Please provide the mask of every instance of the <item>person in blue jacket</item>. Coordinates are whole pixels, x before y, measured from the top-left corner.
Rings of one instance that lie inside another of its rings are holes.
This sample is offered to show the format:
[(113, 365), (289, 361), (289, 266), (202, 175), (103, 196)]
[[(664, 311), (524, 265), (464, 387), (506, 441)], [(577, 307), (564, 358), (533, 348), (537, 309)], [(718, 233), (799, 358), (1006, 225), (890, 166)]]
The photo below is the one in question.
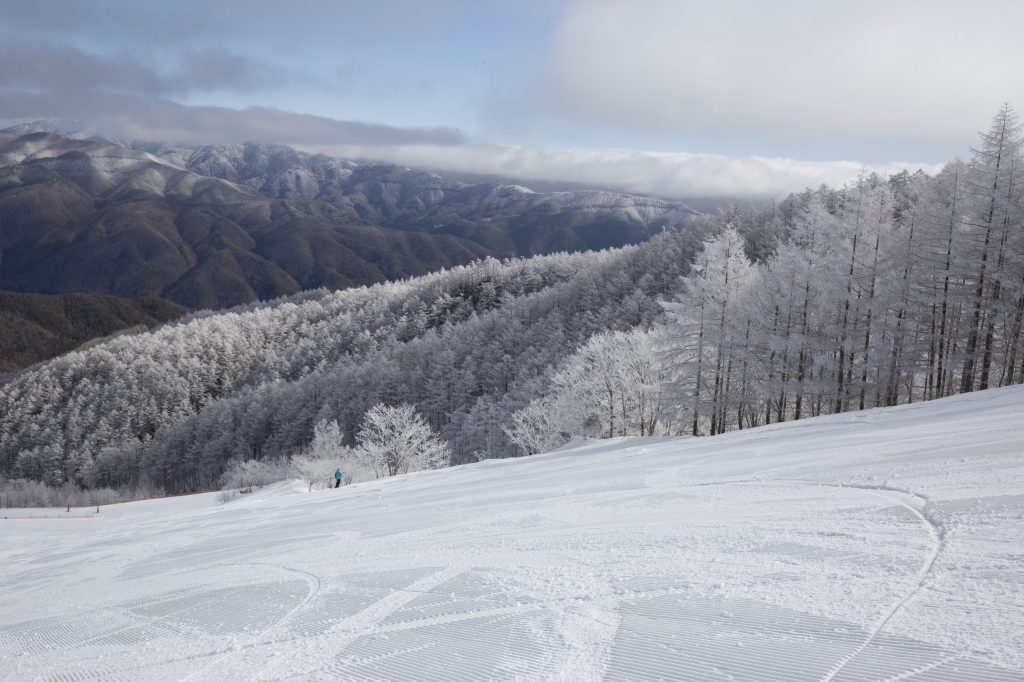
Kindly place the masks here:
[(335, 488), (338, 488), (340, 485), (344, 474), (340, 468), (338, 468), (335, 473), (335, 477), (336, 483)]

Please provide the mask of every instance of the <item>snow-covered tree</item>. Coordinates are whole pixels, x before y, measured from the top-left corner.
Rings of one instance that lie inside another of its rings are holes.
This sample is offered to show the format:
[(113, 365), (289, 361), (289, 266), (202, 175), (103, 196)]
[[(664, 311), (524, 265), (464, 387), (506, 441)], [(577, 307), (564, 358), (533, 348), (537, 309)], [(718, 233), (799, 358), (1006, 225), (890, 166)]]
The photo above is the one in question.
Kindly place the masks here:
[(560, 430), (576, 435), (592, 435), (606, 437), (629, 435), (653, 435), (662, 410), (661, 389), (664, 378), (656, 359), (650, 337), (641, 331), (628, 332), (604, 332), (594, 335), (569, 358), (551, 380), (553, 397), (552, 418), (560, 419)]
[(546, 394), (513, 413), (511, 426), (504, 428), (509, 440), (527, 454), (549, 451), (565, 443), (573, 436), (609, 437), (631, 435), (654, 435), (659, 426), (670, 422), (664, 420), (671, 408), (664, 390), (668, 375), (650, 334), (636, 330), (629, 332), (602, 332), (594, 335), (567, 359), (551, 379)]
[(325, 420), (318, 421), (314, 429), (314, 436), (310, 448), (310, 454), (316, 458), (339, 461), (347, 456), (349, 449), (344, 443), (344, 437), (337, 420)]
[(411, 404), (405, 403), (393, 406), (380, 403), (367, 410), (357, 437), (357, 445), (353, 454), (363, 464), (374, 471), (379, 476), (393, 476), (405, 472), (443, 467), (448, 464), (450, 453), (449, 449)]
[(1022, 128), (1016, 111), (1008, 104), (1004, 104), (994, 118), (988, 131), (982, 134), (982, 143), (968, 167), (968, 184), (971, 197), (971, 208), (966, 224), (969, 250), (967, 254), (975, 264), (971, 278), (972, 300), (970, 304), (970, 318), (960, 385), (960, 392), (969, 392), (977, 388), (984, 390), (989, 387), (997, 334), (1007, 318), (1002, 314), (1005, 304), (1015, 307), (1018, 298), (1004, 291), (1005, 284), (1017, 285), (1017, 278), (1007, 272), (1009, 265), (1020, 258), (1014, 247), (1020, 244), (1020, 232), (1022, 228), (1022, 194), (1024, 190), (1024, 169), (1022, 165)]
[[(351, 456), (351, 450), (344, 443), (344, 437), (337, 421), (324, 419), (315, 424), (313, 438), (308, 451), (293, 457), (291, 466), (294, 474), (309, 485), (309, 491), (316, 487), (330, 487), (334, 483), (336, 469), (344, 467)], [(350, 477), (352, 472), (346, 472)]]
[(289, 467), (287, 461), (234, 460), (226, 469), (221, 480), (221, 485), (224, 489), (247, 488), (261, 487), (275, 482), (287, 479), (289, 475)]
[(724, 418), (736, 396), (735, 373), (741, 369), (740, 363), (732, 363), (734, 348), (745, 343), (749, 335), (746, 320), (739, 307), (753, 280), (754, 266), (745, 254), (743, 237), (730, 226), (721, 234), (705, 242), (703, 251), (697, 256), (690, 273), (683, 281), (683, 291), (673, 303), (668, 304), (670, 332), (665, 335), (670, 341), (665, 351), (679, 376), (685, 376), (691, 396), (687, 406), (691, 414), (691, 433), (698, 436), (705, 421), (713, 434), (725, 431)]
[(296, 477), (307, 483), (309, 492), (316, 488), (325, 488), (334, 487), (335, 473), (340, 464), (337, 458), (326, 456), (321, 456), (310, 453), (295, 455), (291, 460), (291, 468)]
[(518, 447), (527, 455), (531, 455), (550, 451), (568, 442), (569, 434), (564, 429), (565, 420), (558, 413), (559, 409), (558, 400), (551, 397), (545, 397), (531, 401), (528, 405), (512, 414), (511, 425), (504, 428), (505, 433), (512, 444)]

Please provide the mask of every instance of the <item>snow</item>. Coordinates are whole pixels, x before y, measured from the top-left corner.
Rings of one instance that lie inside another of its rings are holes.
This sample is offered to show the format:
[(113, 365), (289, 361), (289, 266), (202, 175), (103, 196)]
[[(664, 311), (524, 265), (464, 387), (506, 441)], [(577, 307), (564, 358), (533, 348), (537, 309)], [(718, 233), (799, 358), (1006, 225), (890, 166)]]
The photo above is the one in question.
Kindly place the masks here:
[(622, 439), (574, 443), (547, 455), (477, 464), (311, 493), (296, 483), (281, 483), (223, 504), (212, 493), (110, 506), (83, 518), (26, 520), (24, 509), (0, 513), (0, 679), (210, 680), (401, 679), (960, 680), (1021, 680), (1024, 674), (1024, 391), (1019, 387), (975, 393), (935, 402), (813, 419), (699, 439)]

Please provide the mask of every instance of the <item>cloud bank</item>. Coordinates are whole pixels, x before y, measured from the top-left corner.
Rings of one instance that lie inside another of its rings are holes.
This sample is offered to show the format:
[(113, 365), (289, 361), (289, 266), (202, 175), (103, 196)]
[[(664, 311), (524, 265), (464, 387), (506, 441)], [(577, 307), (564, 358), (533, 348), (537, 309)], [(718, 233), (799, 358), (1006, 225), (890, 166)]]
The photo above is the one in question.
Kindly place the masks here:
[(886, 175), (906, 170), (934, 173), (940, 169), (937, 165), (906, 163), (868, 165), (847, 161), (802, 161), (797, 159), (594, 149), (559, 149), (467, 144), (450, 146), (410, 145), (372, 148), (363, 146), (313, 146), (306, 149), (343, 157), (377, 159), (410, 166), (494, 175), (531, 180), (571, 181), (580, 184), (621, 189), (627, 192), (677, 198), (709, 198), (713, 197), (771, 199), (825, 183), (838, 187), (857, 178), (860, 174), (874, 172)]
[(122, 139), (189, 144), (233, 144), (245, 142), (258, 142), (298, 146), (337, 145), (365, 145), (370, 147), (420, 144), (447, 145), (463, 143), (464, 137), (458, 130), (447, 128), (401, 128), (364, 122), (346, 121), (264, 107), (235, 108), (206, 106), (189, 106), (162, 98), (97, 91), (49, 93), (40, 93), (0, 89), (0, 111), (9, 123), (40, 118), (54, 118), (74, 121), (85, 132)]
[(839, 186), (866, 172), (893, 173), (904, 169), (937, 172), (935, 165), (905, 163), (866, 165), (849, 161), (803, 161), (794, 159), (603, 149), (542, 148), (474, 143), (457, 130), (444, 128), (411, 129), (333, 119), (267, 108), (234, 109), (225, 107), (189, 106), (156, 97), (87, 92), (75, 96), (29, 93), (0, 89), (0, 107), (9, 122), (50, 116), (75, 121), (84, 132), (128, 140), (185, 144), (233, 144), (252, 142), (287, 145), (332, 156), (390, 162), (407, 166), (535, 180), (564, 181), (669, 197), (775, 198), (824, 183)]

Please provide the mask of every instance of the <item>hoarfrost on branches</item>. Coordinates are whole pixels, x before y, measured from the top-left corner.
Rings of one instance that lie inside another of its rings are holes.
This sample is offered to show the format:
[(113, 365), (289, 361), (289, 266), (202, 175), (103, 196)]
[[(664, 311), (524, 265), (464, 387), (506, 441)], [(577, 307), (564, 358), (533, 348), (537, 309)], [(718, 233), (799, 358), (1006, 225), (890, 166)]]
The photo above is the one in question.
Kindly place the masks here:
[(356, 459), (376, 473), (380, 477), (447, 466), (450, 455), (449, 448), (415, 410), (414, 406), (406, 403), (391, 407), (381, 403), (368, 410), (360, 428), (354, 453)]

